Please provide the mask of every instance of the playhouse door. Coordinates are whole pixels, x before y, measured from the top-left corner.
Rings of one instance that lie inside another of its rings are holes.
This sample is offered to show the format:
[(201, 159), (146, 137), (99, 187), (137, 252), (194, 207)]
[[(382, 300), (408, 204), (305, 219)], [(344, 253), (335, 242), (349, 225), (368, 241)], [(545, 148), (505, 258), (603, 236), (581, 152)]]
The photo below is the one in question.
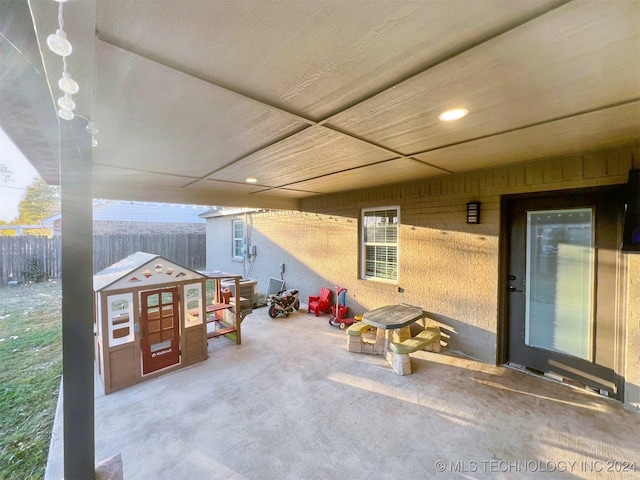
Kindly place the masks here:
[(141, 316), (141, 341), (143, 374), (147, 374), (172, 365), (178, 364), (180, 360), (180, 324), (178, 298), (178, 287), (174, 288), (143, 292), (141, 294), (142, 311)]

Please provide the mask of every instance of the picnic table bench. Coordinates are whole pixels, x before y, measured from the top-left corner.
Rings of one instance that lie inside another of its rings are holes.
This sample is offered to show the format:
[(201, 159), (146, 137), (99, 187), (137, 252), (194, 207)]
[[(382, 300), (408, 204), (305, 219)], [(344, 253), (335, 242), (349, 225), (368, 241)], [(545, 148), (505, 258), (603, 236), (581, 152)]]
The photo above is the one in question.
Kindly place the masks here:
[(438, 353), (441, 351), (440, 338), (440, 330), (438, 326), (428, 326), (415, 336), (407, 339), (401, 342), (392, 342), (389, 347), (389, 356), (387, 357), (396, 373), (400, 375), (407, 375), (411, 373), (411, 363), (409, 354), (422, 350), (427, 350)]
[[(347, 349), (352, 352), (359, 353), (371, 353), (384, 355), (397, 374), (406, 375), (411, 373), (410, 353), (427, 349), (434, 352), (440, 352), (440, 330), (438, 326), (428, 326), (415, 336), (411, 337), (410, 325), (426, 317), (426, 312), (417, 307), (403, 304), (386, 306), (365, 313), (362, 318), (362, 322), (355, 323), (346, 330), (347, 338)], [(376, 328), (375, 342), (366, 339), (365, 334), (372, 328)]]

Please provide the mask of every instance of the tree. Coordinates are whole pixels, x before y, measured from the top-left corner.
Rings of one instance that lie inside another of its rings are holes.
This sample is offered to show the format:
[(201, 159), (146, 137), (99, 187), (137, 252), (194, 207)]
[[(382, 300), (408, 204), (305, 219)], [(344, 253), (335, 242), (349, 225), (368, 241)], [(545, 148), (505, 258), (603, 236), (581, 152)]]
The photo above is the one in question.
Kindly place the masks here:
[[(34, 225), (39, 223), (44, 219), (54, 215), (60, 212), (60, 187), (48, 185), (39, 177), (35, 177), (31, 184), (27, 188), (25, 194), (18, 207), (19, 215), (16, 223), (27, 225)], [(31, 234), (48, 234), (48, 231), (32, 231)]]

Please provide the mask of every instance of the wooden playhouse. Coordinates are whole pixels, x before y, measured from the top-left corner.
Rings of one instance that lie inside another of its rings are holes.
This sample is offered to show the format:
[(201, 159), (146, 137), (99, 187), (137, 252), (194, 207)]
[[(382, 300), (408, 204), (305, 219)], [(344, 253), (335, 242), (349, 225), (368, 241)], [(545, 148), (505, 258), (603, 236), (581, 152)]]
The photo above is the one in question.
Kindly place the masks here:
[(203, 274), (170, 261), (158, 255), (138, 251), (94, 275), (96, 359), (99, 373), (106, 394), (154, 377), (208, 359), (205, 284), (207, 277)]

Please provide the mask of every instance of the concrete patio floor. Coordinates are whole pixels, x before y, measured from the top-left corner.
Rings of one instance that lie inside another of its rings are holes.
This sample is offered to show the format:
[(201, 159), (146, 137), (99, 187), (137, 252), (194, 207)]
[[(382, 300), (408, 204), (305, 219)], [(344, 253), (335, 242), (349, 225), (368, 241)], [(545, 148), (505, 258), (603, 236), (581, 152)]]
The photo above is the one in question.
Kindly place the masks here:
[[(346, 333), (328, 324), (328, 315), (317, 318), (301, 310), (286, 318), (270, 319), (263, 307), (243, 320), (243, 344), (238, 346), (224, 338), (209, 340), (209, 360), (106, 396), (98, 391), (95, 401), (96, 461), (121, 453), (125, 480), (157, 479), (248, 479), (527, 478), (640, 478), (640, 414), (625, 410), (620, 403), (529, 374), (468, 359), (444, 349), (442, 354), (423, 352), (412, 354), (413, 374), (405, 377), (395, 374), (383, 357), (346, 352)], [(63, 478), (61, 415), (57, 415), (46, 479), (57, 480)]]

